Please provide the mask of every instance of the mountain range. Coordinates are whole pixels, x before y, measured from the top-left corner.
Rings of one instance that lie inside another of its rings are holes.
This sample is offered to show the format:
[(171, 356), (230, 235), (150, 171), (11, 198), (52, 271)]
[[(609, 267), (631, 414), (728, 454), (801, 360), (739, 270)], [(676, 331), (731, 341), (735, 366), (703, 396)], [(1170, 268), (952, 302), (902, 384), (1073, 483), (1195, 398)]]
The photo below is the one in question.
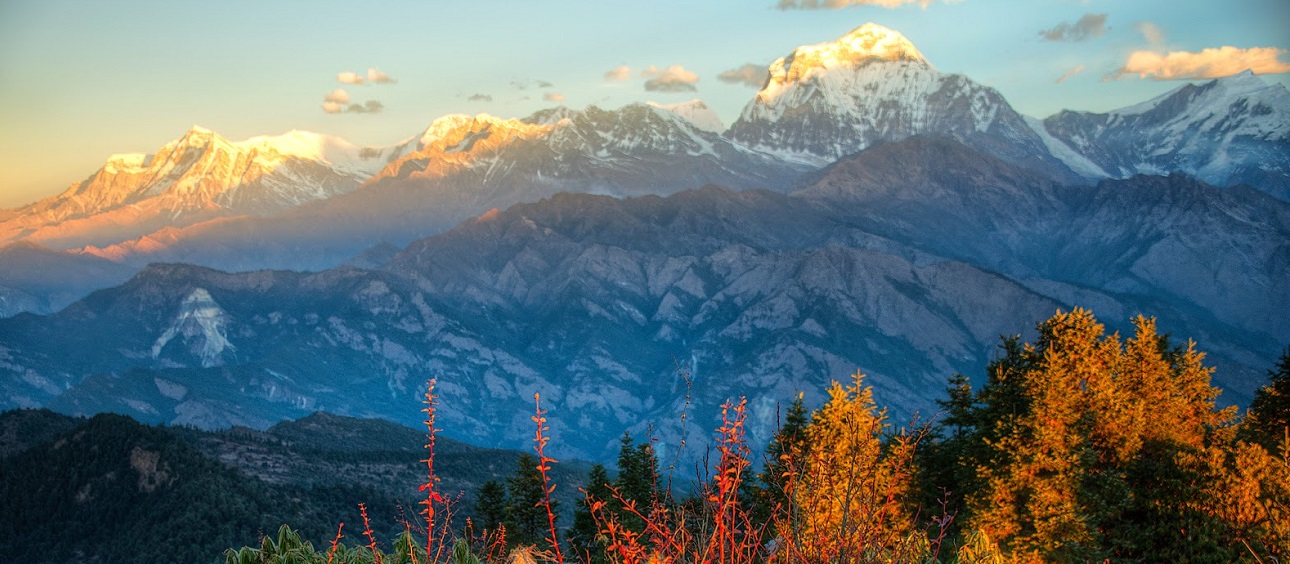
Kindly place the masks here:
[[(614, 110), (554, 108), (520, 119), (455, 115), (438, 119), (419, 134), (386, 147), (358, 147), (335, 137), (299, 131), (232, 142), (198, 126), (151, 154), (115, 155), (95, 174), (56, 196), (0, 213), (0, 246), (22, 241), (76, 258), (61, 258), (57, 273), (64, 287), (0, 284), (0, 314), (56, 311), (83, 293), (120, 281), (94, 275), (101, 262), (77, 259), (92, 255), (138, 269), (151, 262), (184, 262), (228, 270), (282, 269), (317, 270), (333, 267), (383, 242), (401, 246), (488, 211), (569, 191), (620, 196), (663, 195), (708, 184), (783, 191), (802, 186), (833, 161), (880, 143), (921, 135), (949, 137), (1068, 185), (1180, 172), (1223, 188), (1245, 183), (1285, 201), (1290, 198), (1290, 92), (1247, 73), (1178, 89), (1146, 102), (1104, 114), (1064, 111), (1042, 120), (1019, 115), (997, 91), (961, 75), (938, 71), (903, 35), (875, 24), (867, 24), (832, 42), (800, 47), (769, 65), (769, 79), (729, 128), (700, 101), (669, 105), (635, 104)], [(24, 264), (0, 255), (1, 270), (24, 270)]]
[[(6, 214), (4, 230), (30, 264), (45, 261), (66, 286), (79, 269), (121, 267), (128, 271), (77, 302), (71, 289), (44, 297), (34, 281), (5, 291), (7, 312), (43, 311), (0, 320), (0, 407), (48, 407), (68, 413), (120, 412), (148, 422), (263, 428), (316, 410), (414, 423), (423, 381), (438, 377), (443, 400), (440, 414), (450, 435), (489, 446), (517, 446), (530, 434), (533, 393), (551, 410), (552, 446), (562, 455), (606, 460), (622, 432), (652, 429), (663, 447), (709, 435), (724, 400), (747, 395), (753, 444), (769, 441), (781, 404), (801, 391), (817, 405), (828, 382), (860, 369), (897, 420), (934, 413), (947, 376), (959, 371), (980, 380), (1002, 334), (1024, 333), (1059, 308), (1090, 307), (1115, 330), (1139, 313), (1158, 317), (1162, 329), (1207, 351), (1227, 403), (1245, 404), (1290, 334), (1290, 208), (1284, 189), (1290, 170), (1290, 96), (1248, 74), (1187, 86), (1143, 104), (1105, 114), (1063, 112), (1042, 121), (1021, 116), (993, 89), (936, 69), (900, 34), (870, 23), (831, 43), (802, 47), (772, 64), (765, 85), (728, 129), (701, 103), (543, 111), (523, 119), (452, 116), (435, 121), (423, 134), (387, 148), (361, 148), (303, 133), (232, 144), (198, 129), (154, 155), (125, 158), (63, 195)], [(112, 243), (101, 236), (126, 209), (172, 211), (173, 225)], [(73, 220), (37, 218), (36, 210), (57, 210)]]

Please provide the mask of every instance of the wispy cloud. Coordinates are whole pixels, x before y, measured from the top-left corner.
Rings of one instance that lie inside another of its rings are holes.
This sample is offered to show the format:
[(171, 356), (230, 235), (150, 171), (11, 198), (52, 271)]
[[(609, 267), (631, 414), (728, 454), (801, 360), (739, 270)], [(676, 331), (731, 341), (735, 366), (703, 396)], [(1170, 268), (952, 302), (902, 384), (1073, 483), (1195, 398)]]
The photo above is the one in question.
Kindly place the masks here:
[(475, 93), (467, 98), (468, 101), (485, 102), (493, 102), (493, 96), (481, 93)]
[(1230, 76), (1248, 70), (1258, 74), (1277, 74), (1290, 72), (1290, 64), (1279, 59), (1287, 50), (1270, 47), (1255, 47), (1246, 49), (1229, 46), (1224, 46), (1217, 48), (1208, 48), (1197, 52), (1175, 51), (1162, 54), (1154, 51), (1142, 50), (1131, 53), (1126, 62), (1120, 69), (1106, 76), (1102, 80), (1118, 80), (1133, 74), (1142, 79), (1161, 80), (1176, 80), (1209, 79)]
[(567, 96), (557, 92), (548, 92), (543, 95), (544, 100), (551, 102), (564, 102)]
[(376, 100), (369, 100), (361, 104), (350, 104), (345, 111), (349, 113), (378, 113), (384, 110), (384, 105), (380, 102)]
[[(839, 9), (861, 6), (877, 6), (892, 9), (907, 4), (917, 4), (925, 10), (934, 0), (779, 0), (776, 8), (782, 10), (806, 10)], [(945, 3), (957, 3), (963, 0), (944, 0)]]
[(626, 65), (621, 65), (604, 73), (604, 79), (607, 81), (614, 81), (621, 82), (629, 79), (631, 71), (630, 67)]
[(1056, 83), (1060, 84), (1085, 71), (1085, 65), (1077, 65), (1065, 71), (1060, 77), (1056, 79)]
[(341, 83), (354, 85), (373, 84), (392, 84), (396, 82), (390, 75), (374, 67), (368, 69), (365, 76), (358, 73), (349, 71), (341, 72), (336, 75), (336, 80)]
[(552, 83), (544, 80), (518, 79), (514, 79), (509, 83), (512, 87), (518, 90), (525, 90), (531, 87), (542, 88), (549, 88), (554, 86)]
[(1106, 23), (1108, 15), (1104, 13), (1100, 14), (1088, 13), (1075, 22), (1063, 22), (1052, 28), (1040, 31), (1039, 35), (1044, 39), (1050, 41), (1083, 41), (1093, 38), (1101, 37), (1107, 30)]
[(367, 80), (374, 84), (391, 84), (397, 82), (391, 76), (377, 68), (373, 67), (368, 69), (367, 74)]
[(351, 103), (350, 95), (346, 91), (341, 88), (337, 88), (325, 96), (322, 106), (323, 111), (330, 114), (347, 113), (379, 113), (384, 109), (384, 105), (380, 102), (376, 100), (369, 100), (362, 103)]
[(697, 91), (696, 85), (699, 80), (698, 75), (680, 65), (674, 65), (664, 69), (660, 69), (652, 65), (642, 72), (642, 76), (649, 79), (643, 84), (646, 91), (674, 92)]
[(725, 83), (740, 84), (755, 88), (759, 88), (764, 85), (769, 75), (767, 67), (753, 64), (745, 64), (740, 67), (724, 71), (718, 75), (717, 79)]
[(1165, 36), (1163, 30), (1157, 25), (1149, 21), (1142, 21), (1135, 23), (1135, 26), (1153, 48), (1159, 50), (1164, 44), (1164, 40)]

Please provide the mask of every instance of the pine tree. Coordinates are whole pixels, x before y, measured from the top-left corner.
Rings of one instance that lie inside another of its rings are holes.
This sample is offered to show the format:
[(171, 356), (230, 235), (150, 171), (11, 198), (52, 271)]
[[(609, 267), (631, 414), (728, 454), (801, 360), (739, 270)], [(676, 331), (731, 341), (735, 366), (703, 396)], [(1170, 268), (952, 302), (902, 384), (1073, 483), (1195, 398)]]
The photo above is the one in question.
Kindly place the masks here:
[(755, 481), (748, 480), (754, 502), (752, 511), (754, 522), (771, 524), (771, 529), (767, 533), (767, 538), (774, 538), (776, 532), (773, 525), (774, 515), (792, 515), (794, 511), (793, 501), (788, 492), (788, 476), (804, 462), (806, 450), (806, 430), (810, 421), (810, 412), (805, 408), (803, 394), (798, 393), (787, 411), (783, 424), (766, 448), (764, 468)]
[[(619, 475), (614, 485), (622, 501), (632, 505), (642, 514), (648, 514), (651, 506), (657, 499), (658, 462), (652, 446), (646, 442), (636, 446), (629, 433), (624, 433), (621, 443), (618, 461)], [(616, 509), (621, 523), (628, 529), (638, 533), (644, 530), (645, 522), (620, 505), (616, 505)]]
[(1257, 442), (1272, 452), (1280, 451), (1283, 442), (1290, 441), (1290, 346), (1286, 346), (1274, 369), (1268, 371), (1269, 383), (1257, 390), (1243, 424), (1242, 437), (1253, 442)]
[(577, 501), (572, 525), (567, 534), (568, 542), (576, 559), (580, 562), (584, 561), (594, 564), (606, 562), (604, 547), (596, 540), (599, 535), (597, 524), (590, 508), (589, 501), (606, 501), (612, 499), (612, 493), (609, 488), (610, 481), (605, 466), (596, 463), (590, 470), (584, 498)]
[[(542, 506), (544, 484), (541, 475), (537, 468), (537, 459), (528, 453), (520, 455), (515, 473), (507, 480), (507, 537), (509, 542), (515, 545), (536, 545), (544, 540), (547, 523), (545, 510)], [(552, 502), (553, 510), (556, 503)]]
[(476, 526), (484, 530), (493, 531), (507, 520), (507, 504), (505, 488), (498, 480), (490, 479), (479, 487), (474, 507), (476, 519)]
[(1234, 557), (1234, 541), (1218, 514), (1223, 495), (1213, 488), (1224, 471), (1220, 466), (1232, 437), (1229, 422), (1234, 412), (1214, 408), (1218, 391), (1209, 384), (1211, 372), (1193, 345), (1175, 348), (1157, 332), (1153, 319), (1135, 318), (1135, 335), (1121, 345), (1118, 335), (1107, 335), (1091, 313), (1077, 308), (1069, 313), (1059, 313), (1041, 325), (1035, 344), (1019, 345), (1017, 340), (1005, 340), (1003, 357), (992, 363), (987, 385), (968, 402), (965, 390), (952, 391), (949, 408), (955, 428), (942, 427), (945, 443), (936, 448), (952, 448), (961, 470), (951, 477), (967, 493), (965, 529), (983, 531), (1018, 558), (1034, 560), (1176, 559), (1193, 561)]

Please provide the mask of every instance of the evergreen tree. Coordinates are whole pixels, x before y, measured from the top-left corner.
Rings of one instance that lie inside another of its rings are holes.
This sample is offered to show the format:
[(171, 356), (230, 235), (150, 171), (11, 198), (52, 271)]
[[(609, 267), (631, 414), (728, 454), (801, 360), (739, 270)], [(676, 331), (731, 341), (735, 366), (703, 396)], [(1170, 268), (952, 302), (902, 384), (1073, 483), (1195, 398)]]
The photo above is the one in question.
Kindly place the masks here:
[(477, 527), (483, 530), (493, 531), (501, 524), (505, 523), (507, 519), (507, 504), (505, 488), (502, 483), (494, 479), (490, 479), (478, 488), (474, 507)]
[[(544, 484), (540, 473), (537, 469), (537, 458), (527, 453), (520, 455), (515, 473), (507, 480), (507, 540), (514, 545), (535, 545), (543, 541), (546, 535), (547, 520), (545, 510), (542, 506)], [(555, 504), (553, 500), (551, 509), (555, 510)]]
[(803, 394), (798, 393), (786, 413), (784, 422), (766, 448), (764, 468), (755, 481), (750, 479), (745, 482), (751, 491), (753, 503), (752, 518), (756, 523), (770, 523), (772, 530), (767, 531), (767, 538), (773, 538), (777, 534), (773, 527), (774, 515), (792, 515), (794, 511), (793, 502), (788, 491), (788, 475), (799, 470), (805, 460), (806, 446), (806, 430), (810, 422), (810, 414), (804, 404)]
[(1148, 318), (1135, 319), (1135, 336), (1121, 345), (1118, 335), (1108, 335), (1087, 310), (1060, 312), (1039, 327), (1040, 338), (1032, 345), (1005, 339), (1004, 356), (991, 364), (988, 384), (973, 397), (961, 378), (952, 383), (946, 423), (940, 430), (942, 455), (957, 459), (959, 469), (948, 480), (967, 493), (965, 522), (967, 530), (982, 530), (1017, 558), (1038, 560), (1173, 559), (1194, 561), (1235, 557), (1235, 541), (1217, 517), (1224, 497), (1215, 488), (1231, 433), (1228, 424), (1233, 411), (1214, 408), (1218, 391), (1209, 385), (1210, 369), (1202, 365), (1202, 355), (1189, 346), (1173, 349)]
[[(651, 506), (657, 498), (658, 461), (651, 444), (645, 443), (636, 446), (630, 435), (625, 432), (621, 442), (618, 461), (619, 475), (614, 485), (623, 501), (634, 506), (639, 513), (648, 515)], [(628, 529), (638, 533), (644, 530), (644, 521), (633, 514), (620, 504), (615, 503), (610, 506), (615, 506), (622, 524)]]
[(1289, 440), (1290, 434), (1290, 346), (1286, 346), (1274, 369), (1268, 371), (1269, 383), (1256, 391), (1242, 428), (1242, 438), (1259, 443), (1271, 452), (1278, 452), (1282, 450), (1282, 443)]
[(604, 546), (596, 540), (600, 534), (588, 500), (607, 501), (613, 498), (609, 486), (610, 481), (605, 466), (596, 463), (590, 470), (584, 498), (577, 501), (572, 525), (567, 534), (568, 542), (576, 559), (580, 562), (586, 561), (595, 564), (606, 562)]

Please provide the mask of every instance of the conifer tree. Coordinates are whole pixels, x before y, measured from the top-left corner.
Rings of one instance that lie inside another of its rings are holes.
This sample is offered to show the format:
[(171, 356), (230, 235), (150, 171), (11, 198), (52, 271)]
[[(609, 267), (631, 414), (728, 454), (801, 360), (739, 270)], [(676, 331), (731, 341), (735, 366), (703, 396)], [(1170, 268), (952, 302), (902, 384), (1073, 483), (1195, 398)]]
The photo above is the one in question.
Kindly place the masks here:
[[(519, 458), (515, 473), (507, 480), (507, 541), (517, 545), (535, 545), (543, 540), (547, 524), (546, 512), (542, 506), (544, 484), (540, 473), (537, 469), (537, 459), (528, 453), (524, 453)], [(552, 502), (553, 510), (556, 503)]]
[(605, 549), (597, 540), (599, 533), (596, 521), (591, 511), (588, 500), (605, 501), (612, 499), (612, 494), (609, 488), (610, 481), (605, 466), (596, 463), (590, 470), (584, 498), (577, 501), (572, 525), (567, 534), (568, 542), (576, 559), (580, 562), (585, 561), (595, 564), (605, 562)]
[(479, 487), (474, 505), (477, 527), (483, 530), (492, 531), (505, 522), (507, 518), (506, 492), (502, 483), (494, 479), (490, 479)]
[[(633, 504), (639, 513), (648, 514), (657, 495), (658, 461), (652, 446), (646, 442), (636, 446), (630, 435), (626, 431), (622, 437), (618, 461), (619, 475), (614, 485), (623, 502)], [(638, 533), (644, 530), (645, 522), (619, 505), (616, 511), (622, 524), (630, 530)]]
[(810, 412), (805, 408), (803, 394), (798, 393), (786, 413), (784, 422), (766, 448), (764, 468), (755, 481), (747, 480), (755, 489), (751, 498), (754, 502), (752, 518), (759, 523), (771, 523), (771, 530), (766, 533), (768, 538), (774, 538), (773, 516), (777, 514), (790, 516), (795, 512), (792, 500), (788, 492), (788, 476), (803, 463), (806, 451), (806, 430), (810, 420)]
[(1262, 445), (1271, 452), (1281, 451), (1281, 446), (1290, 436), (1290, 346), (1286, 346), (1274, 369), (1268, 371), (1269, 383), (1257, 390), (1243, 424), (1242, 437)]
[(955, 431), (943, 426), (962, 470), (953, 477), (967, 493), (966, 530), (982, 530), (1017, 558), (1042, 560), (1163, 559), (1189, 560), (1236, 557), (1226, 522), (1216, 517), (1222, 497), (1213, 487), (1223, 470), (1218, 466), (1232, 437), (1229, 424), (1233, 411), (1214, 408), (1218, 391), (1209, 385), (1210, 372), (1192, 345), (1176, 349), (1157, 333), (1153, 319), (1136, 318), (1134, 336), (1122, 344), (1117, 334), (1108, 336), (1090, 312), (1078, 308), (1068, 313), (1059, 312), (1039, 327), (1039, 337), (1033, 345), (1006, 339), (1003, 357), (991, 364), (988, 384), (969, 401), (961, 380), (948, 405)]

